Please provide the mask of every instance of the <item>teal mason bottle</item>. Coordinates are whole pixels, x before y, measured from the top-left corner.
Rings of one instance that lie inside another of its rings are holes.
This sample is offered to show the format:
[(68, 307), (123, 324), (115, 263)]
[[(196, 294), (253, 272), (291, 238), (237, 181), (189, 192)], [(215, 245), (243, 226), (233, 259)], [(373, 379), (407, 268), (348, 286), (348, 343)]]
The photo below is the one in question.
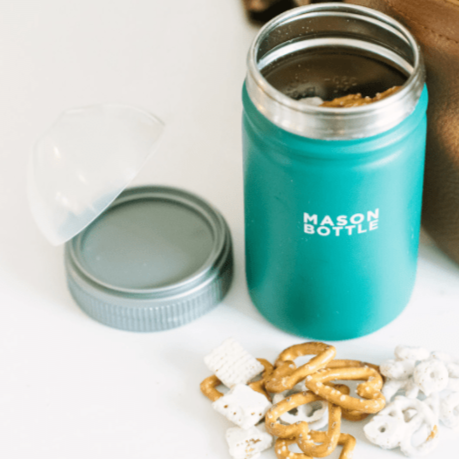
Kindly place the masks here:
[[(246, 264), (248, 288), (253, 302), (265, 318), (281, 329), (308, 338), (332, 340), (350, 339), (370, 333), (384, 326), (400, 314), (409, 301), (415, 280), (419, 237), (425, 148), (427, 95), (423, 62), (419, 47), (410, 32), (394, 19), (371, 9), (338, 3), (324, 3), (293, 9), (275, 18), (259, 32), (249, 52), (247, 77), (243, 90), (243, 128)], [(392, 95), (370, 104), (350, 107), (320, 107), (320, 99), (328, 101), (351, 94), (373, 97), (396, 86)]]

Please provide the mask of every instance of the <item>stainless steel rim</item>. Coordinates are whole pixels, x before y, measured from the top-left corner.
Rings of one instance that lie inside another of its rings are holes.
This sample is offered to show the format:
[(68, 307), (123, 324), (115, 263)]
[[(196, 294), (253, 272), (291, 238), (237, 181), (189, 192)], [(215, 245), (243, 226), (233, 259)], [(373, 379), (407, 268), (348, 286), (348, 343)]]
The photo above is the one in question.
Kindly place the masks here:
[[(258, 110), (273, 123), (285, 130), (298, 135), (310, 138), (336, 140), (351, 139), (374, 136), (393, 128), (413, 112), (423, 90), (425, 79), (425, 71), (421, 52), (416, 40), (406, 28), (390, 17), (369, 8), (345, 4), (325, 3), (296, 8), (276, 17), (261, 29), (250, 48), (248, 56), (248, 71), (246, 83), (249, 96)], [(310, 106), (290, 98), (269, 84), (260, 71), (266, 64), (276, 58), (276, 54), (289, 53), (304, 47), (328, 46), (329, 45), (356, 46), (384, 57), (395, 67), (405, 71), (409, 76), (402, 89), (387, 99), (365, 106), (338, 109)], [(408, 45), (413, 55), (413, 63), (409, 62), (401, 55), (388, 47), (362, 40), (340, 37), (305, 38), (300, 41), (289, 41), (276, 47), (272, 52), (259, 57), (260, 47), (265, 40), (277, 31), (280, 27), (296, 21), (305, 21), (324, 16), (350, 18), (369, 23)]]

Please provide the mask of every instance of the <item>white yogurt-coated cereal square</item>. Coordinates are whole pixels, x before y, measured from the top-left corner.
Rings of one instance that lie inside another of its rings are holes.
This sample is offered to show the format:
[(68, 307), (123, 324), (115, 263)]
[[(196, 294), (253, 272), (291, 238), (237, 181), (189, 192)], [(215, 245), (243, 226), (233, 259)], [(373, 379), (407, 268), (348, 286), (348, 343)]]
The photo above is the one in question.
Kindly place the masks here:
[(258, 423), (264, 416), (271, 406), (271, 404), (265, 396), (255, 391), (248, 386), (240, 384), (237, 384), (227, 393), (213, 403), (213, 408), (235, 424), (244, 429), (249, 429)]
[(242, 428), (235, 427), (227, 430), (226, 435), (226, 439), (229, 446), (229, 453), (233, 459), (255, 459), (260, 457), (261, 452), (271, 447), (273, 439), (271, 435), (266, 432), (263, 428), (253, 427), (248, 430), (240, 429)]
[(213, 372), (224, 385), (231, 388), (237, 384), (245, 384), (265, 370), (263, 365), (247, 352), (243, 348), (238, 342), (230, 338), (226, 340), (218, 347), (212, 351), (209, 355), (204, 358), (205, 363), (212, 373)]

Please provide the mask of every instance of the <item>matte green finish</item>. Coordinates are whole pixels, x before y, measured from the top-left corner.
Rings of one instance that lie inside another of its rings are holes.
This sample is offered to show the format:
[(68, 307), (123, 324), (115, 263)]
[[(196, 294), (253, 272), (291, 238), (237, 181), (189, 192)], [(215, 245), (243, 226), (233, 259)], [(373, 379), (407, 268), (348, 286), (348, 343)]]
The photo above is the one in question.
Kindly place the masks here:
[[(309, 139), (284, 131), (270, 122), (254, 107), (244, 86), (243, 97), (244, 109), (243, 128), (246, 255), (247, 282), (252, 300), (261, 313), (276, 326), (289, 332), (309, 338), (335, 340), (354, 338), (377, 330), (397, 317), (408, 303), (415, 282), (420, 224), (426, 129), (427, 88), (423, 93), (414, 112), (395, 128), (377, 136), (357, 140), (333, 141)], [(340, 225), (353, 217), (354, 224)], [(310, 216), (305, 227), (305, 212)]]

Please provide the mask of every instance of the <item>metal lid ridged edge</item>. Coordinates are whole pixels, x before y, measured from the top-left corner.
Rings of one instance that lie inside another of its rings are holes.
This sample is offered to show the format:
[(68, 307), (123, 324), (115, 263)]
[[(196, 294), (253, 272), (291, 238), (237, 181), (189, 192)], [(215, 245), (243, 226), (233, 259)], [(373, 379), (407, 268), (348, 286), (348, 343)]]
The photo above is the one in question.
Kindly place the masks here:
[[(128, 298), (124, 295), (119, 295), (105, 288), (100, 288), (87, 278), (80, 271), (72, 258), (72, 252), (67, 244), (65, 254), (65, 263), (68, 287), (72, 296), (80, 307), (84, 311), (92, 318), (106, 325), (123, 330), (142, 332), (149, 332), (165, 330), (181, 326), (198, 318), (215, 307), (223, 299), (230, 288), (233, 276), (233, 254), (231, 237), (229, 228), (220, 213), (207, 203), (196, 196), (190, 194), (195, 202), (200, 201), (206, 206), (206, 210), (214, 213), (219, 222), (219, 228), (223, 233), (224, 242), (220, 251), (215, 258), (215, 262), (208, 274), (198, 285), (193, 284), (189, 291), (171, 292), (170, 296), (139, 295)], [(171, 188), (173, 192), (178, 190)]]

